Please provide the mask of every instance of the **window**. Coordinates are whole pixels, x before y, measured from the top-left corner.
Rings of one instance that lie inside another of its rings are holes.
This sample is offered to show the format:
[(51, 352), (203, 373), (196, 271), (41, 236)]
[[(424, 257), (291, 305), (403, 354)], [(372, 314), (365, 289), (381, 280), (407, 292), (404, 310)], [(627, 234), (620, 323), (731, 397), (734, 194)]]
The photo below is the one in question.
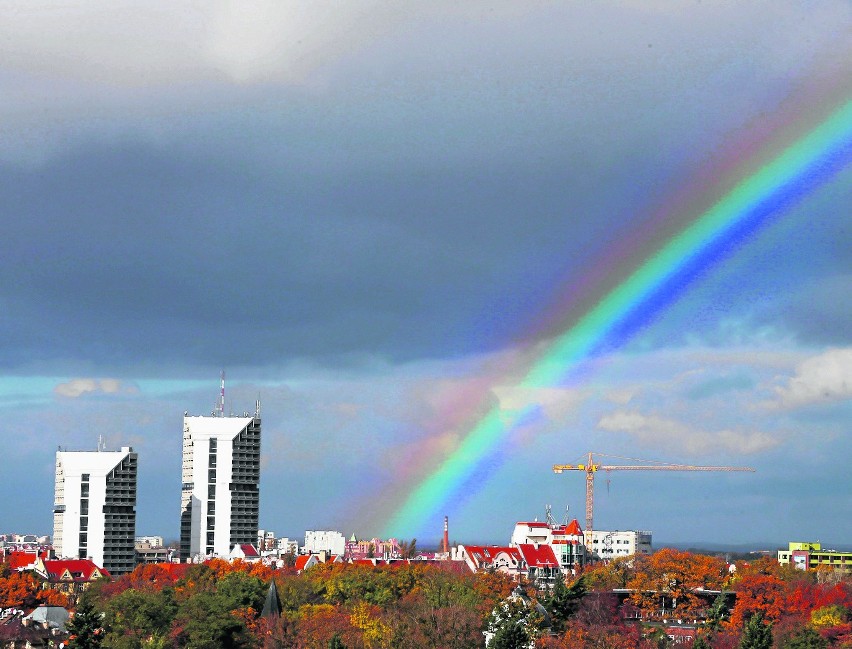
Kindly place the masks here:
[(215, 495), (216, 489), (215, 485), (208, 485), (208, 498), (211, 499), (215, 499)]

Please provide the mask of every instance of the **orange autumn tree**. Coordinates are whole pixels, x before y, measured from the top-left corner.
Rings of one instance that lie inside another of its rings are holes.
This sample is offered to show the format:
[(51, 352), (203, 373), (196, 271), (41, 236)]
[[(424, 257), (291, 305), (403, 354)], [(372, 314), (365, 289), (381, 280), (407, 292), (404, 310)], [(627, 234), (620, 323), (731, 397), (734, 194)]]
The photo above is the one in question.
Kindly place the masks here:
[(777, 576), (768, 574), (751, 574), (740, 579), (736, 584), (734, 589), (737, 594), (736, 603), (731, 613), (729, 624), (734, 628), (741, 628), (750, 616), (755, 613), (760, 612), (767, 621), (778, 621), (788, 608), (787, 597), (787, 588), (784, 582)]
[(635, 556), (633, 573), (626, 586), (634, 591), (630, 597), (630, 602), (646, 613), (659, 609), (663, 599), (671, 600), (679, 613), (693, 614), (707, 607), (707, 601), (696, 592), (698, 589), (719, 590), (727, 573), (725, 563), (721, 558), (713, 557), (667, 548), (648, 556)]
[(40, 591), (40, 587), (39, 583), (31, 573), (12, 571), (4, 577), (0, 577), (0, 609), (7, 608), (17, 608), (26, 605), (34, 605), (38, 598)]

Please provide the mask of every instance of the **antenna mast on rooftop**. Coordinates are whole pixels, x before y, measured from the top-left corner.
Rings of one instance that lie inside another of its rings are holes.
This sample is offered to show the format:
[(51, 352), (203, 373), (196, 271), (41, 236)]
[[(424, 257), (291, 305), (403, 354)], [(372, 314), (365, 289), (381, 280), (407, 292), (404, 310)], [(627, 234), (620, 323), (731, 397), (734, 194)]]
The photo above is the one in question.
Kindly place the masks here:
[(224, 417), (225, 399), (225, 372), (223, 368), (220, 375), (221, 379), (221, 384), (219, 401), (218, 406), (218, 417)]

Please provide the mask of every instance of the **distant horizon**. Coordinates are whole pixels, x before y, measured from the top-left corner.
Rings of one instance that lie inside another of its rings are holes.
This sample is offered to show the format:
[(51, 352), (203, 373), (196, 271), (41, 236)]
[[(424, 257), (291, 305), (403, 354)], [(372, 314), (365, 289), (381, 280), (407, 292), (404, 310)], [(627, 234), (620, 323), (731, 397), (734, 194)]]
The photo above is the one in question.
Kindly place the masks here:
[[(763, 552), (773, 553), (783, 549), (787, 549), (789, 543), (798, 542), (810, 542), (821, 543), (823, 550), (852, 551), (852, 542), (846, 541), (840, 543), (828, 542), (812, 538), (791, 538), (785, 541), (777, 543), (722, 541), (659, 541), (652, 535), (652, 546), (655, 551), (665, 548), (674, 548), (682, 550), (692, 550), (714, 552), (758, 553)], [(483, 541), (451, 541), (451, 546), (464, 545), (489, 545), (504, 546), (509, 544), (510, 530), (504, 540), (493, 538)], [(136, 537), (162, 537), (166, 545), (173, 544), (178, 545), (178, 538), (156, 533), (136, 534)], [(440, 546), (440, 542), (434, 544), (424, 543), (421, 539), (417, 539), (419, 548), (429, 551), (433, 551)], [(0, 534), (22, 534), (52, 537), (52, 531), (48, 534), (37, 534), (29, 532), (0, 532)], [(275, 538), (304, 539), (304, 531), (298, 536), (280, 535)], [(356, 538), (363, 539), (382, 538), (375, 535), (360, 536), (356, 533)], [(347, 533), (342, 530), (329, 530), (339, 532), (348, 539), (351, 533)], [(276, 531), (262, 526), (259, 530)], [(401, 537), (397, 540), (410, 540), (411, 537)], [(313, 527), (308, 530), (318, 530), (326, 528)]]

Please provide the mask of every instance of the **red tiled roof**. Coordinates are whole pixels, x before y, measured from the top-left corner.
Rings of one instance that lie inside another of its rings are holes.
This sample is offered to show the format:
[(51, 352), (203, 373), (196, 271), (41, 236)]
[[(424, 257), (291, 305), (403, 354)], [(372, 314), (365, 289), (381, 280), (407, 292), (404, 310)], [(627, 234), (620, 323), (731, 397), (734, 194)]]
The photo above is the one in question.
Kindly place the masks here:
[(250, 557), (255, 558), (260, 556), (258, 552), (254, 546), (249, 544), (240, 544), (240, 547), (245, 557)]
[(520, 558), (516, 548), (497, 546), (469, 546), (465, 545), (465, 550), (472, 561), (479, 567), (485, 563), (491, 564), (500, 552), (504, 552), (515, 558)]
[(46, 550), (40, 553), (23, 551), (12, 551), (5, 559), (5, 563), (13, 570), (15, 570), (29, 566), (36, 562), (37, 558), (47, 559), (47, 554)]
[(583, 534), (582, 529), (581, 529), (577, 520), (573, 519), (567, 527), (564, 533), (569, 536), (582, 536)]
[(299, 555), (296, 559), (295, 568), (298, 572), (304, 570), (306, 565), (314, 555)]
[[(61, 560), (44, 560), (44, 564), (49, 580), (60, 580), (67, 571), (75, 582), (80, 581), (91, 581), (101, 576), (109, 577), (110, 575), (106, 569), (99, 567), (90, 560), (86, 559), (65, 559)], [(99, 572), (98, 576), (92, 577), (95, 571)]]
[(518, 547), (523, 558), (529, 567), (546, 568), (559, 568), (559, 563), (550, 545), (542, 544), (537, 547), (532, 544), (520, 544)]

